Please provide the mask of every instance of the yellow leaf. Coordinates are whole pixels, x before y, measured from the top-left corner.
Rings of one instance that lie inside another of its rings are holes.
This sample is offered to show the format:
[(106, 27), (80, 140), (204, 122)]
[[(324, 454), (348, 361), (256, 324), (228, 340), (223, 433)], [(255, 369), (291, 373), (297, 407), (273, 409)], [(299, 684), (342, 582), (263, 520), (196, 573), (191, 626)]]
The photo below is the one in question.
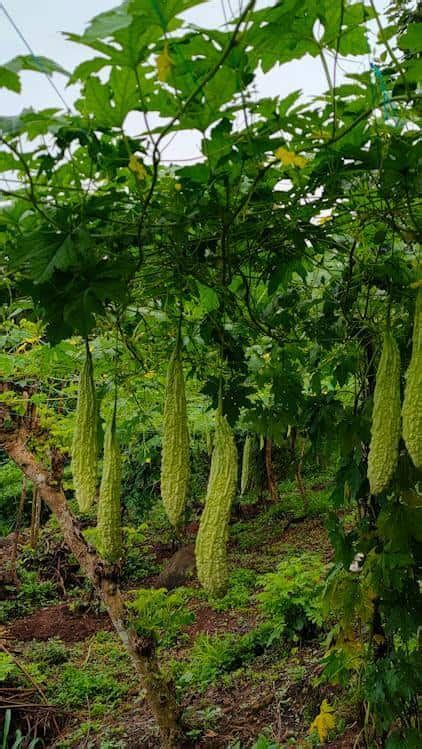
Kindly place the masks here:
[(290, 151), (280, 146), (275, 152), (276, 158), (280, 160), (285, 166), (297, 166), (298, 168), (302, 168), (306, 165), (307, 161), (304, 157), (296, 154), (292, 151)]
[(157, 58), (156, 64), (157, 66), (157, 73), (159, 81), (165, 82), (167, 79), (172, 67), (172, 60), (169, 54), (168, 49), (168, 45), (169, 44), (165, 43), (163, 51)]
[(128, 164), (129, 169), (134, 173), (137, 178), (141, 180), (145, 179), (147, 175), (147, 172), (143, 164), (136, 155), (132, 154), (130, 157)]
[(317, 731), (320, 742), (325, 744), (329, 731), (335, 728), (336, 721), (333, 713), (335, 709), (328, 704), (327, 700), (323, 700), (320, 709), (319, 715), (315, 718), (310, 727), (309, 732)]

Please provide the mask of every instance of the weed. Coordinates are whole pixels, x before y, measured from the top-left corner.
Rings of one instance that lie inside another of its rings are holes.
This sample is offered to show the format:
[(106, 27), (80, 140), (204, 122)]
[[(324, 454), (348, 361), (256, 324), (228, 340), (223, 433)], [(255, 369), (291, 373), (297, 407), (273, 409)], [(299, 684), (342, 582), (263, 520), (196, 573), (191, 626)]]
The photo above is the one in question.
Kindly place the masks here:
[(260, 581), (264, 587), (263, 591), (257, 595), (264, 618), (273, 625), (273, 632), (270, 642), (284, 636), (296, 640), (300, 637), (313, 635), (317, 626), (322, 625), (322, 605), (321, 600), (322, 584), (325, 568), (318, 554), (304, 553), (300, 555), (291, 555), (279, 564), (276, 572), (267, 574), (261, 577)]
[(19, 591), (13, 600), (0, 601), (0, 623), (6, 622), (9, 618), (23, 616), (31, 613), (38, 608), (57, 601), (57, 590), (55, 585), (50, 581), (39, 581), (35, 572), (29, 572), (21, 567), (19, 570), (20, 584)]
[(165, 589), (141, 589), (136, 592), (136, 597), (128, 606), (134, 613), (134, 625), (138, 633), (143, 635), (152, 636), (159, 642), (161, 647), (167, 647), (176, 641), (180, 636), (182, 629), (194, 620), (194, 614), (188, 610), (186, 605), (190, 594), (187, 590), (180, 588), (173, 592), (169, 592)]
[(129, 687), (127, 682), (119, 682), (113, 673), (108, 668), (95, 669), (90, 665), (80, 667), (72, 664), (66, 664), (61, 671), (56, 684), (50, 686), (50, 696), (57, 703), (69, 707), (74, 708), (86, 705), (88, 701), (91, 705), (91, 712), (94, 717), (102, 714), (106, 707), (114, 704), (124, 695), (128, 692)]
[(212, 608), (217, 611), (225, 611), (231, 609), (241, 609), (250, 605), (251, 599), (251, 593), (256, 583), (257, 576), (255, 571), (250, 569), (237, 569), (232, 572), (229, 579), (227, 592), (222, 598), (216, 599), (211, 601)]
[(26, 654), (30, 659), (42, 664), (49, 666), (59, 665), (66, 662), (69, 658), (69, 653), (64, 643), (58, 638), (52, 638), (46, 642), (33, 642), (27, 649)]

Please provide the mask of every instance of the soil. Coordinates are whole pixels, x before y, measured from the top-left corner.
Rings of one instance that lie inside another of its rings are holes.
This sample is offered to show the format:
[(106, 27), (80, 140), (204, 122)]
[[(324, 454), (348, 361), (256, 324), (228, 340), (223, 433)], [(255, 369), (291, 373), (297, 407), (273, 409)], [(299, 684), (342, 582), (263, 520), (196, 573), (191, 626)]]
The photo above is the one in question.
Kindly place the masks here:
[(94, 614), (90, 612), (83, 613), (71, 611), (66, 603), (38, 610), (29, 616), (15, 620), (6, 628), (2, 636), (6, 639), (25, 642), (33, 639), (43, 641), (56, 637), (67, 643), (75, 643), (83, 640), (100, 630), (112, 630), (111, 622), (106, 614)]

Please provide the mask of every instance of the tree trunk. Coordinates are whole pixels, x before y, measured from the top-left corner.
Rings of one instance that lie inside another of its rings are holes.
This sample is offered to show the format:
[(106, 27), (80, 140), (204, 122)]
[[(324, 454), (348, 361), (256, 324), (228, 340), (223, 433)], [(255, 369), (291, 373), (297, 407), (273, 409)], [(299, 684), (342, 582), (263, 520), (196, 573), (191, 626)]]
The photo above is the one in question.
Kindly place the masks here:
[(294, 467), (295, 476), (299, 491), (303, 499), (304, 505), (304, 511), (306, 515), (309, 510), (309, 502), (302, 476), (302, 467), (305, 445), (305, 441), (303, 441), (299, 459), (297, 456), (296, 446), (297, 440), (297, 427), (291, 427), (291, 446), (290, 450)]
[(136, 632), (127, 625), (123, 599), (118, 584), (118, 571), (116, 567), (108, 565), (101, 559), (83, 537), (76, 520), (69, 509), (63, 491), (57, 486), (46, 468), (39, 464), (26, 446), (22, 429), (19, 432), (0, 434), (2, 445), (10, 457), (23, 472), (27, 479), (33, 482), (43, 500), (55, 515), (67, 544), (92, 583), (105, 606), (116, 631), (129, 653), (135, 668), (142, 680), (148, 702), (160, 728), (162, 745), (166, 749), (182, 749), (188, 746), (189, 742), (184, 736), (181, 717), (181, 710), (177, 703), (173, 684), (165, 679), (159, 668), (152, 639), (138, 636)]
[(267, 437), (265, 441), (265, 458), (267, 475), (268, 487), (270, 495), (271, 501), (275, 503), (279, 501), (279, 497), (277, 485), (273, 466), (272, 457), (272, 440)]

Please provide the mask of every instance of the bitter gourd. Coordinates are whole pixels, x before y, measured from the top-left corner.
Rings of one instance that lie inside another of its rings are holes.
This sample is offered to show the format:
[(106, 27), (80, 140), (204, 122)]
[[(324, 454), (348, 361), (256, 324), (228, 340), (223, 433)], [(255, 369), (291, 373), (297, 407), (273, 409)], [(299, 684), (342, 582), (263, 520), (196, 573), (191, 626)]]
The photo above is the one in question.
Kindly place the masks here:
[(384, 337), (382, 351), (377, 371), (372, 415), (371, 438), (368, 460), (368, 476), (371, 494), (379, 494), (387, 488), (395, 471), (398, 460), (398, 450), (400, 435), (400, 414), (401, 410), (400, 395), (400, 354), (396, 343), (391, 333), (387, 332)]
[(213, 595), (221, 595), (224, 591), (227, 580), (227, 569), (226, 552), (231, 505), (236, 492), (237, 476), (237, 452), (234, 437), (226, 418), (219, 406), (216, 417), (216, 427), (214, 437), (214, 448), (212, 456), (210, 472), (204, 509), (201, 518), (195, 546), (197, 572), (199, 580), (206, 591)]
[(243, 448), (242, 459), (241, 484), (241, 495), (243, 496), (249, 487), (250, 481), (251, 455), (252, 455), (253, 441), (252, 436), (248, 434), (245, 439)]
[(122, 545), (120, 495), (121, 487), (121, 456), (116, 433), (116, 415), (114, 411), (105, 431), (103, 466), (102, 477), (100, 487), (97, 520), (98, 545), (103, 557), (109, 561), (114, 562), (121, 556)]
[(417, 468), (422, 469), (422, 287), (420, 287), (417, 294), (414, 321), (411, 358), (406, 377), (406, 382), (402, 414), (403, 437), (405, 444), (414, 464)]
[(86, 512), (90, 509), (96, 493), (97, 477), (97, 462), (98, 448), (97, 425), (97, 409), (92, 359), (87, 345), (86, 352), (86, 357), (80, 375), (74, 432), (72, 446), (72, 460), (71, 464), (75, 494), (80, 512)]
[(189, 479), (189, 437), (184, 377), (179, 345), (177, 345), (169, 364), (167, 376), (164, 410), (164, 421), (162, 447), (161, 478), (161, 493), (165, 509), (170, 521), (174, 527), (178, 527), (182, 518), (188, 493)]

